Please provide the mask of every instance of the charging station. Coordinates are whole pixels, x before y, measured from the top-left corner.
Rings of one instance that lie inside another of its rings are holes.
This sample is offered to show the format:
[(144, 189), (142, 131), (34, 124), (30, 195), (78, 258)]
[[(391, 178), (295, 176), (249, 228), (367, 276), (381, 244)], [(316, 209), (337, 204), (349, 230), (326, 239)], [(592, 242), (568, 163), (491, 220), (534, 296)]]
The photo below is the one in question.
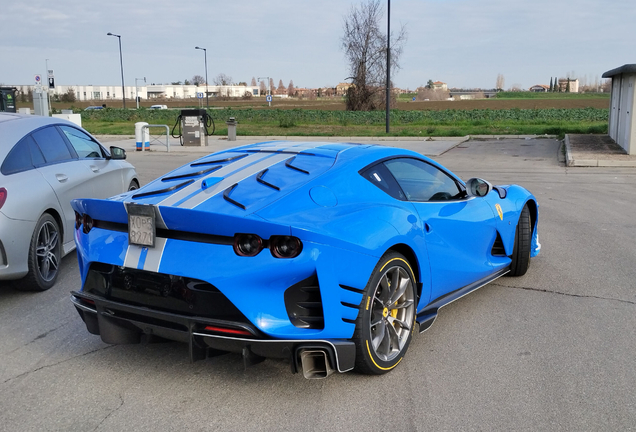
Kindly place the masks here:
[(14, 87), (0, 87), (0, 112), (7, 112), (16, 113), (16, 109), (15, 96), (17, 89)]
[[(205, 109), (183, 109), (178, 117), (171, 134), (175, 138), (180, 138), (181, 145), (186, 146), (208, 146), (208, 136), (214, 134), (214, 122)], [(175, 136), (175, 130), (178, 126), (179, 130)], [(212, 132), (207, 129), (212, 125)]]

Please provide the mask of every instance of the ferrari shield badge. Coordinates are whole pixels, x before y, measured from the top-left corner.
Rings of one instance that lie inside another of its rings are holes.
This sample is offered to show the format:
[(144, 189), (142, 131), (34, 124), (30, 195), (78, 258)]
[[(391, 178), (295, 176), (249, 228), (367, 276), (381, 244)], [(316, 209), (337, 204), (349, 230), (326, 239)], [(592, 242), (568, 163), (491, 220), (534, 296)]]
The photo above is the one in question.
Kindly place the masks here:
[(502, 221), (503, 219), (503, 212), (501, 206), (498, 204), (495, 205), (495, 206), (499, 216)]

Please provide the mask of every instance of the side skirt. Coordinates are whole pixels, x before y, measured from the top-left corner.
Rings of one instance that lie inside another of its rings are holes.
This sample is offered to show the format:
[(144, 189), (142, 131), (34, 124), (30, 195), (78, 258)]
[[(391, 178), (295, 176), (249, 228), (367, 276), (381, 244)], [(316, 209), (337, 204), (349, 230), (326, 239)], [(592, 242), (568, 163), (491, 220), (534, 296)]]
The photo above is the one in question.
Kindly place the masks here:
[(438, 314), (438, 310), (447, 305), (496, 280), (510, 271), (509, 267), (506, 267), (482, 279), (444, 295), (436, 299), (427, 305), (422, 311), (418, 313), (416, 319), (419, 325), (419, 332), (421, 333), (429, 329), (434, 322)]

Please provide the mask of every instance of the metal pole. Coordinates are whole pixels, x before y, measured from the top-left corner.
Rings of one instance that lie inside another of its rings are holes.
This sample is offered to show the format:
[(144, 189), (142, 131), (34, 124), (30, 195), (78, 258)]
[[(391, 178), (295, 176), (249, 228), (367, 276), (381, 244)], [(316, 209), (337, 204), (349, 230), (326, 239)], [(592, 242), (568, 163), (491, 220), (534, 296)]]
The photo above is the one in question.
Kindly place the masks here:
[(52, 112), (52, 109), (50, 101), (50, 90), (48, 84), (48, 60), (50, 59), (45, 59), (46, 65), (47, 87), (46, 85), (47, 91), (48, 108), (49, 116), (50, 116)]
[(120, 59), (121, 78), (122, 84), (122, 98), (123, 106), (124, 110), (126, 108), (125, 101), (125, 93), (124, 78), (123, 61), (121, 43), (121, 35), (114, 34), (110, 32), (106, 34), (109, 36), (113, 36), (118, 38), (119, 47)]
[(206, 106), (208, 110), (209, 108), (209, 98), (208, 81), (208, 77), (207, 56), (207, 50), (206, 48), (198, 47), (198, 46), (194, 48), (196, 49), (203, 50), (204, 52), (205, 73), (206, 87)]
[(387, 19), (387, 67), (386, 90), (386, 133), (388, 134), (390, 131), (390, 0), (388, 0)]
[(204, 60), (205, 64), (206, 80), (206, 109), (210, 110), (209, 109), (209, 103), (208, 76), (207, 57), (207, 51), (208, 50), (204, 49)]

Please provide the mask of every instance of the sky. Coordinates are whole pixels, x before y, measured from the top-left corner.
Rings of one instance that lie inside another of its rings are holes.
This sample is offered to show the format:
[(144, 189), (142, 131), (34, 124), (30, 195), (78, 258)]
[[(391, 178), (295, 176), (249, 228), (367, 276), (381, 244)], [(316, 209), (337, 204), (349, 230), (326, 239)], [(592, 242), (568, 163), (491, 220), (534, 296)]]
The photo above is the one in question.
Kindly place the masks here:
[[(234, 82), (251, 82), (252, 77), (272, 77), (277, 86), (281, 79), (286, 87), (291, 79), (296, 87), (334, 86), (349, 76), (341, 43), (344, 16), (361, 0), (271, 0), (266, 2), (254, 0), (205, 0), (181, 2), (158, 0), (0, 0), (0, 85), (32, 85), (36, 74), (46, 74), (46, 65), (54, 70), (56, 85), (121, 85), (118, 39), (107, 35), (108, 31), (121, 35), (125, 85), (134, 86), (136, 78), (145, 78), (149, 84), (189, 80), (195, 75), (205, 76), (204, 52), (193, 48), (197, 46), (207, 48), (208, 81), (220, 73), (231, 76)], [(551, 77), (580, 78), (590, 83), (609, 70), (636, 61), (633, 29), (636, 22), (636, 0), (392, 0), (391, 5), (391, 30), (405, 25), (409, 35), (400, 62), (401, 69), (392, 78), (396, 87), (414, 89), (430, 80), (446, 82), (450, 88), (494, 88), (498, 73), (505, 77), (505, 89), (515, 86), (526, 89), (536, 84), (549, 84)], [(386, 14), (381, 28), (386, 32)], [(381, 1), (386, 12), (386, 0)]]

